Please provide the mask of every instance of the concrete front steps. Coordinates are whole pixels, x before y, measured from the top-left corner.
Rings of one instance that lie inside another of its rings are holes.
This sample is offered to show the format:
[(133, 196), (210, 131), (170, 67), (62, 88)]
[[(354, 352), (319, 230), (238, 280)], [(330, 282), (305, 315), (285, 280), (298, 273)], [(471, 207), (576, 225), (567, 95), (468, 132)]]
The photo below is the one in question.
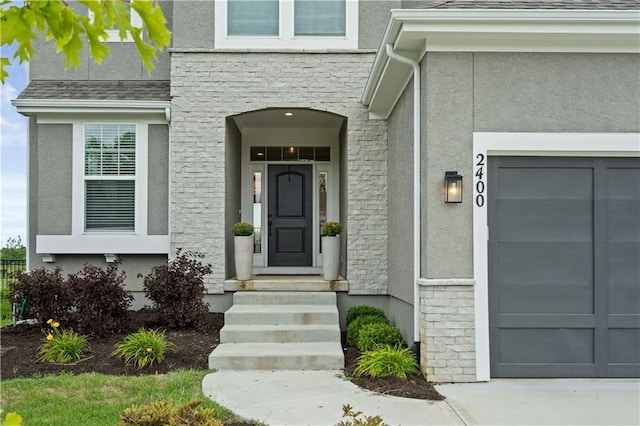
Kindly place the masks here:
[(225, 314), (225, 325), (220, 332), (220, 343), (209, 356), (209, 367), (218, 370), (332, 370), (344, 368), (344, 356), (341, 344), (336, 295), (334, 292), (291, 292), (281, 291), (273, 292), (252, 291), (248, 292), (236, 292), (233, 298), (234, 304)]

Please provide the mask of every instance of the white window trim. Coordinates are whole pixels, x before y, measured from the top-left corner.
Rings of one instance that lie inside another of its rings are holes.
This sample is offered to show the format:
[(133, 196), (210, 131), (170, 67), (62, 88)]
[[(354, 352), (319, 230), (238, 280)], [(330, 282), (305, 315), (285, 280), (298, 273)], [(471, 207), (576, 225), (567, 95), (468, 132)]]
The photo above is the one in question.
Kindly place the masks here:
[[(109, 29), (105, 30), (107, 37), (106, 42), (132, 42), (134, 41), (130, 33), (127, 33), (126, 37), (123, 39), (120, 38), (119, 29)], [(143, 24), (142, 18), (140, 16), (133, 8), (130, 8), (130, 19), (131, 25), (137, 28), (142, 28)], [(89, 16), (92, 21), (94, 17), (93, 12), (89, 11)]]
[[(73, 123), (73, 143), (72, 202), (73, 206), (72, 213), (72, 235), (83, 235), (87, 234), (96, 235), (133, 234), (139, 236), (147, 236), (147, 230), (148, 156), (148, 124), (144, 123), (117, 121), (109, 121), (95, 122)], [(85, 160), (85, 147), (84, 132), (86, 124), (132, 124), (136, 125), (135, 162), (135, 227), (135, 231), (85, 231), (85, 174), (84, 170)]]
[[(473, 169), (475, 173), (478, 154), (484, 156), (485, 167), (484, 180), (484, 194), (485, 200), (489, 189), (486, 170), (489, 156), (544, 156), (589, 157), (640, 157), (640, 133), (509, 133), (473, 132)], [(488, 278), (488, 251), (487, 242), (489, 236), (487, 202), (480, 208), (475, 202), (477, 194), (475, 177), (473, 183), (473, 246), (474, 278), (476, 283), (475, 300), (476, 377), (477, 381), (490, 381), (489, 319)]]
[(288, 50), (311, 49), (358, 49), (358, 0), (346, 0), (346, 36), (294, 36), (294, 0), (280, 0), (279, 15), (279, 36), (228, 36), (227, 31), (227, 0), (215, 0), (215, 48), (230, 49), (277, 49)]

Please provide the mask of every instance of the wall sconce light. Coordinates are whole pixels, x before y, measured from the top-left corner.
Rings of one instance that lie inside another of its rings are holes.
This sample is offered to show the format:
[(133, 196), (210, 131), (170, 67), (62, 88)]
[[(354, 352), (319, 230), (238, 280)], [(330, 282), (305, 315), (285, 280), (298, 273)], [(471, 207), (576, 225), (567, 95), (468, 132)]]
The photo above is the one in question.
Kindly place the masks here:
[(457, 171), (446, 171), (445, 174), (444, 184), (445, 194), (445, 203), (462, 203), (462, 181), (463, 177), (459, 175)]

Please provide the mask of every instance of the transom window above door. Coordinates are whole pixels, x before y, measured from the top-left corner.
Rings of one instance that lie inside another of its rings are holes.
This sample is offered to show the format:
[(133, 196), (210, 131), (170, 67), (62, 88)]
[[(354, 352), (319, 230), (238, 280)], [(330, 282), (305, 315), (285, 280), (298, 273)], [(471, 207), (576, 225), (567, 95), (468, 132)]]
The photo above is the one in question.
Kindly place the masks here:
[(313, 147), (305, 146), (301, 147), (287, 146), (271, 146), (267, 147), (250, 147), (250, 161), (331, 161), (331, 148), (327, 146), (319, 147)]
[(215, 48), (272, 49), (328, 49), (332, 48), (357, 49), (358, 15), (358, 0), (220, 0), (215, 2)]

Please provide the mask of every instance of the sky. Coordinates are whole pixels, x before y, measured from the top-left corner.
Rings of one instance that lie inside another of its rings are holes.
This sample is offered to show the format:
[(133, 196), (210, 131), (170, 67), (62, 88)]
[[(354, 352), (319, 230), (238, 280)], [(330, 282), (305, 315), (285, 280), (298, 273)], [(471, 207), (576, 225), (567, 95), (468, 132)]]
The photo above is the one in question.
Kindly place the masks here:
[[(12, 60), (12, 65), (8, 68), (9, 76), (0, 89), (1, 100), (0, 109), (0, 166), (1, 170), (0, 185), (0, 209), (1, 213), (0, 230), (0, 240), (4, 243), (10, 237), (21, 237), (26, 244), (27, 210), (26, 204), (27, 196), (27, 119), (18, 113), (11, 103), (26, 86), (27, 82), (27, 64), (18, 65), (16, 60)], [(15, 46), (1, 46), (1, 56), (11, 58), (15, 50)]]

